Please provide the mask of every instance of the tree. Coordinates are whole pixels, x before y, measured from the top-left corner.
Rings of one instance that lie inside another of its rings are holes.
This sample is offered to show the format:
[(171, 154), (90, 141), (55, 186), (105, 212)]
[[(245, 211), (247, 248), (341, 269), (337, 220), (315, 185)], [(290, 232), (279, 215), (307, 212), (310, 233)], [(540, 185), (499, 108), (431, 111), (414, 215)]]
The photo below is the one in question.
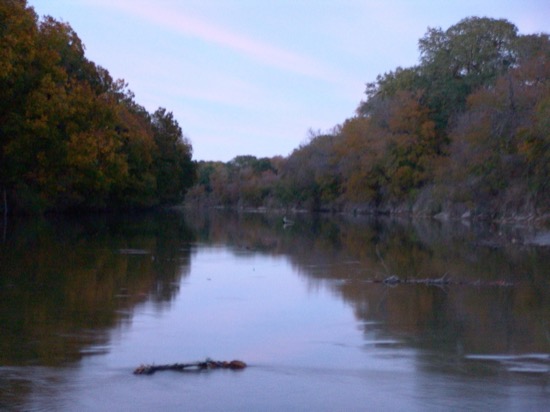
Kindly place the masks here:
[(0, 120), (0, 185), (5, 210), (8, 200), (17, 209), (30, 212), (61, 211), (72, 209), (101, 209), (127, 207), (148, 207), (161, 203), (179, 201), (194, 179), (191, 144), (183, 136), (172, 114), (160, 109), (153, 116), (134, 101), (134, 96), (123, 80), (113, 80), (107, 70), (86, 59), (84, 45), (69, 24), (47, 17), (40, 21), (24, 0), (7, 0), (0, 3)]
[(30, 88), (29, 78), (31, 74), (29, 70), (34, 59), (38, 32), (37, 27), (37, 17), (32, 8), (28, 7), (25, 0), (8, 0), (0, 2), (0, 166), (0, 187), (4, 201), (2, 207), (7, 209), (7, 199), (12, 197), (12, 190), (18, 175), (13, 171), (14, 162), (7, 153), (5, 148), (15, 140), (20, 133), (22, 114), (25, 98)]
[(342, 196), (347, 202), (371, 203), (375, 205), (379, 204), (382, 199), (382, 186), (386, 184), (382, 163), (385, 150), (385, 143), (378, 132), (379, 128), (375, 127), (372, 118), (360, 116), (347, 119), (339, 129), (334, 152), (342, 178)]
[(285, 163), (281, 175), (278, 191), (279, 196), (285, 204), (296, 203), (301, 206), (313, 210), (318, 210), (325, 207), (331, 207), (331, 203), (338, 199), (340, 192), (340, 178), (334, 156), (335, 135), (330, 133), (310, 132), (310, 141), (294, 150)]
[(401, 199), (412, 194), (426, 184), (433, 181), (437, 159), (445, 154), (445, 141), (437, 131), (429, 109), (423, 104), (424, 98), (422, 92), (397, 89), (390, 93), (377, 96), (375, 104), (370, 105), (368, 117), (362, 116), (346, 121), (341, 130), (341, 141), (339, 145), (340, 161), (346, 167), (346, 196), (351, 199), (373, 202), (378, 205), (381, 201)]
[(451, 134), (453, 141), (451, 156), (452, 181), (458, 182), (463, 189), (469, 192), (471, 200), (481, 201), (501, 200), (509, 190), (514, 190), (517, 197), (528, 198), (532, 196), (539, 202), (546, 198), (550, 170), (547, 165), (550, 160), (550, 123), (548, 122), (550, 94), (550, 41), (539, 36), (523, 39), (520, 43), (528, 46), (519, 53), (521, 58), (515, 67), (497, 79), (494, 86), (482, 88), (468, 97), (466, 110), (459, 118)]
[(494, 83), (497, 77), (507, 71), (515, 62), (515, 53), (514, 46), (517, 36), (517, 28), (507, 20), (471, 17), (462, 20), (445, 31), (438, 28), (429, 28), (425, 36), (419, 40), (419, 44), (421, 63), (420, 68), (423, 86), (428, 105), (435, 115), (436, 124), (440, 130), (444, 130), (451, 116), (464, 110), (467, 96), (481, 86)]
[(422, 96), (417, 93), (403, 92), (395, 94), (387, 122), (386, 134), (387, 144), (385, 160), (385, 174), (388, 179), (390, 193), (397, 198), (401, 198), (411, 193), (433, 179), (434, 162), (437, 156), (441, 154), (441, 144), (435, 129), (435, 124), (430, 118), (428, 109), (421, 104)]
[(186, 190), (193, 184), (195, 177), (194, 165), (192, 161), (192, 148), (190, 143), (184, 135), (178, 123), (174, 118), (172, 113), (163, 108), (159, 108), (151, 117), (154, 138), (158, 151), (155, 161), (155, 165), (157, 184), (157, 194), (161, 203), (174, 203), (183, 200)]
[(367, 117), (377, 111), (379, 111), (384, 104), (399, 91), (417, 92), (421, 87), (421, 81), (419, 67), (405, 68), (398, 67), (395, 71), (391, 71), (382, 75), (377, 76), (376, 82), (367, 83), (366, 92), (367, 99), (360, 103), (356, 111), (358, 115)]
[(88, 83), (80, 82), (71, 87), (70, 105), (76, 109), (67, 122), (67, 174), (69, 178), (71, 196), (77, 196), (80, 202), (74, 206), (98, 209), (105, 209), (110, 203), (112, 193), (126, 181), (129, 173), (127, 156), (122, 151), (123, 142), (120, 135), (116, 130), (116, 112), (113, 101), (96, 95)]
[(119, 136), (121, 143), (120, 151), (125, 157), (127, 164), (128, 172), (123, 180), (118, 182), (113, 188), (113, 192), (111, 197), (115, 204), (125, 207), (149, 208), (159, 203), (157, 196), (157, 182), (155, 166), (155, 159), (158, 154), (158, 149), (154, 140), (150, 116), (144, 108), (134, 103), (123, 100), (118, 102), (115, 109), (116, 115), (116, 124), (115, 128)]
[(62, 70), (69, 79), (89, 83), (90, 80), (97, 77), (96, 66), (85, 57), (85, 48), (81, 40), (68, 23), (60, 22), (47, 15), (39, 24), (40, 33), (38, 47), (44, 53), (42, 70), (49, 71), (53, 69)]

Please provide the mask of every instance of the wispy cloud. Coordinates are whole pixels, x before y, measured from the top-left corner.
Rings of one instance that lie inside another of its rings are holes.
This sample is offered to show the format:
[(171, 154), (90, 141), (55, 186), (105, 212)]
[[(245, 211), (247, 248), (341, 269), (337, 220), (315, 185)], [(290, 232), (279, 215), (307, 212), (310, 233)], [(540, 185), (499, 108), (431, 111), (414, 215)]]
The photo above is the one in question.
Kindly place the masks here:
[(224, 27), (213, 24), (196, 16), (191, 15), (168, 3), (137, 0), (119, 0), (115, 1), (103, 0), (88, 0), (90, 5), (113, 9), (138, 17), (151, 23), (185, 36), (195, 37), (206, 42), (221, 46), (239, 53), (252, 60), (270, 67), (327, 81), (334, 82), (339, 81), (340, 77), (333, 69), (326, 67), (321, 63), (305, 56), (244, 35)]
[[(243, 109), (255, 108), (268, 91), (262, 89), (261, 85), (229, 74), (225, 71), (206, 68), (196, 65), (189, 61), (175, 56), (160, 53), (142, 61), (136, 61), (133, 70), (139, 72), (135, 76), (149, 77), (147, 85), (162, 94), (228, 106), (237, 106)], [(184, 82), (174, 82), (174, 74), (180, 75), (184, 78), (190, 78), (195, 80)]]

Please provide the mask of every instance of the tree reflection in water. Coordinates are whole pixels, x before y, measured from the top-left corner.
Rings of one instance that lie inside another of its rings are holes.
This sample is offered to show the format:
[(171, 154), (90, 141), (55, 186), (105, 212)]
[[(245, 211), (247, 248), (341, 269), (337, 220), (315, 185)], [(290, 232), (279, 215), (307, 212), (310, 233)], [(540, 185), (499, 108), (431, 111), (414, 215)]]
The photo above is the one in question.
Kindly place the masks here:
[[(26, 405), (25, 400), (40, 391), (48, 393), (71, 379), (71, 369), (82, 364), (83, 356), (110, 351), (113, 330), (130, 325), (136, 308), (145, 302), (160, 313), (176, 300), (182, 279), (190, 274), (191, 259), (195, 250), (213, 246), (236, 256), (282, 257), (291, 264), (292, 272), (303, 279), (310, 290), (325, 288), (351, 308), (367, 344), (414, 348), (417, 367), (457, 375), (478, 367), (494, 374), (500, 365), (516, 365), (517, 356), (523, 356), (522, 366), (542, 361), (533, 355), (550, 353), (550, 248), (529, 246), (526, 240), (537, 233), (511, 227), (469, 226), (419, 220), (412, 222), (347, 216), (331, 217), (304, 215), (292, 215), (293, 225), (284, 227), (281, 216), (255, 213), (243, 214), (217, 211), (210, 213), (188, 211), (153, 215), (96, 217), (83, 219), (55, 219), (11, 222), (5, 243), (0, 244), (0, 325), (0, 386), (6, 389), (0, 396), (0, 409), (5, 405)], [(418, 284), (413, 280), (442, 278), (453, 280), (450, 285)], [(391, 275), (408, 282), (395, 284), (379, 283)], [(187, 315), (201, 319), (195, 308)], [(548, 368), (549, 359), (543, 358), (542, 365)]]
[(106, 216), (81, 219), (60, 219), (16, 221), (7, 241), (0, 246), (0, 266), (2, 270), (0, 293), (0, 321), (2, 328), (0, 339), (0, 364), (5, 365), (28, 365), (57, 366), (80, 359), (88, 346), (105, 347), (109, 330), (129, 320), (134, 306), (146, 300), (154, 301), (160, 309), (165, 302), (170, 302), (178, 292), (180, 277), (188, 275), (191, 243), (194, 237), (182, 220), (164, 214), (142, 216)]
[[(461, 223), (445, 223), (421, 219), (414, 221), (345, 216), (332, 217), (296, 215), (293, 226), (285, 228), (280, 223), (280, 217), (261, 214), (239, 214), (226, 212), (188, 219), (196, 233), (212, 242), (229, 245), (236, 249), (288, 256), (297, 271), (313, 283), (325, 283), (354, 308), (355, 315), (365, 326), (366, 331), (372, 331), (374, 323), (380, 334), (404, 340), (407, 344), (435, 350), (443, 368), (453, 359), (468, 353), (482, 354), (499, 353), (550, 353), (550, 248), (529, 246), (526, 242), (535, 235), (533, 228), (518, 228), (514, 226), (468, 225)], [(373, 282), (382, 280), (394, 275), (403, 280), (434, 279), (443, 277), (454, 281), (446, 286), (407, 283), (392, 286)]]

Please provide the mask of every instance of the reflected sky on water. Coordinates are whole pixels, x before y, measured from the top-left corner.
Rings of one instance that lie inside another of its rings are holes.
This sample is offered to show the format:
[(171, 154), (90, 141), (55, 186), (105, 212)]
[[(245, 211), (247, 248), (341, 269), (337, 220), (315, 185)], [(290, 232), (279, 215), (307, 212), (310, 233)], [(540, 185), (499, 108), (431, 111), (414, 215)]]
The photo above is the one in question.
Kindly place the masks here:
[[(366, 218), (294, 216), (294, 225), (283, 227), (281, 215), (217, 213), (209, 215), (191, 213), (11, 221), (6, 240), (0, 247), (0, 390), (0, 410), (104, 410), (108, 409), (165, 410), (433, 410), (451, 409), (542, 410), (550, 399), (550, 248), (528, 242), (545, 235), (539, 230), (514, 227), (475, 227), (426, 221), (406, 222), (371, 220)], [(139, 365), (200, 361), (208, 357), (218, 360), (242, 359), (250, 365), (245, 371), (159, 372), (152, 376), (134, 376), (131, 371)], [(445, 279), (444, 283), (426, 283), (430, 279)], [(393, 276), (399, 283), (383, 282)]]

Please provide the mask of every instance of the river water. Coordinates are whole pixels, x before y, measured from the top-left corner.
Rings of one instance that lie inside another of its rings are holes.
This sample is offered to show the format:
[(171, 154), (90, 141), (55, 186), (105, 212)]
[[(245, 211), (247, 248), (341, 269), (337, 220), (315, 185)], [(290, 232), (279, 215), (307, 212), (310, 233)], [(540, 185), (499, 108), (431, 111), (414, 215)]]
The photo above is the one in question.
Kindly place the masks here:
[[(0, 410), (17, 411), (189, 410), (194, 411), (332, 411), (547, 410), (550, 403), (550, 249), (545, 231), (511, 226), (475, 226), (427, 221), (397, 221), (350, 217), (293, 216), (294, 224), (284, 226), (280, 215), (182, 212), (147, 215), (9, 221), (0, 246)], [(249, 366), (242, 371), (220, 370), (178, 372), (160, 371), (151, 376), (133, 375), (133, 370), (141, 364), (171, 364), (206, 360), (244, 360)]]

